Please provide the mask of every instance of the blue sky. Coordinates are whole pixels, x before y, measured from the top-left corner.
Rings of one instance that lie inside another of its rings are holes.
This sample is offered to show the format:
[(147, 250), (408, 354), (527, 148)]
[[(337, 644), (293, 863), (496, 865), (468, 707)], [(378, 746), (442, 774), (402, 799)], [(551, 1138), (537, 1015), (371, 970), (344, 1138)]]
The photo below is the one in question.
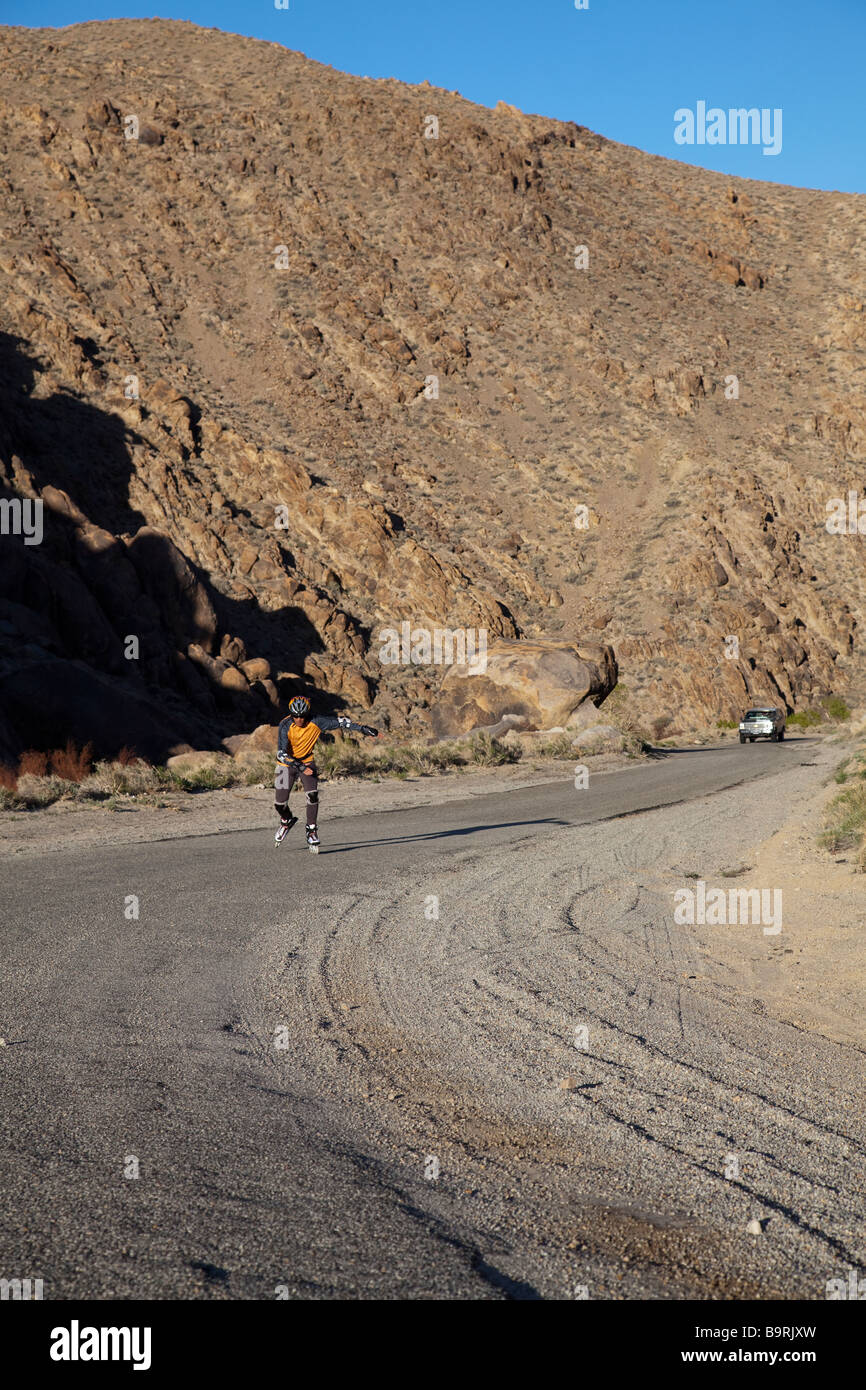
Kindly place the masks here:
[[(589, 9), (577, 11), (574, 0), (311, 0), (289, 0), (289, 9), (277, 10), (273, 0), (179, 0), (144, 0), (0, 0), (1, 22), (37, 26), (61, 26), (95, 18), (164, 16), (276, 41), (346, 72), (444, 86), (488, 107), (501, 99), (524, 110), (573, 121), (638, 148), (741, 176), (818, 188), (866, 193), (864, 97), (866, 90), (866, 0), (589, 0)], [(764, 156), (760, 144), (676, 144), (674, 113), (681, 108), (696, 110), (699, 100), (709, 107), (782, 109), (781, 153)]]

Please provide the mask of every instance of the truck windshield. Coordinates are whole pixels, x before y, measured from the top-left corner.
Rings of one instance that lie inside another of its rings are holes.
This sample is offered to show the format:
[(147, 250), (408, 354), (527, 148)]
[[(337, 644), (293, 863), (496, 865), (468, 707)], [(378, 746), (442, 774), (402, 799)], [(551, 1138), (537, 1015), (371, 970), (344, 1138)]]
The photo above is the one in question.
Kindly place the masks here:
[(774, 716), (774, 712), (765, 710), (750, 710), (744, 717), (744, 721), (759, 720), (772, 720)]

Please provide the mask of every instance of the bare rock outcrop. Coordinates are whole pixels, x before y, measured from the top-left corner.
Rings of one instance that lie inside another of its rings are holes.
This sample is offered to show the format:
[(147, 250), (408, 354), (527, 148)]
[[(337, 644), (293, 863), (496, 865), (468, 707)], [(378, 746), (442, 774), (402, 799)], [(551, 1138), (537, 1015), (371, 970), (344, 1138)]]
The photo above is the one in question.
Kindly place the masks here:
[[(866, 696), (866, 555), (860, 535), (827, 532), (827, 502), (858, 488), (866, 441), (861, 384), (866, 276), (861, 198), (724, 177), (614, 144), (579, 125), (471, 103), (450, 92), (340, 74), (281, 47), (172, 21), (118, 20), (51, 31), (0, 26), (0, 503), (42, 502), (44, 537), (31, 546), (8, 525), (0, 535), (0, 754), (73, 734), (32, 673), (66, 671), (81, 707), (74, 735), (167, 753), (176, 745), (204, 748), (278, 719), (290, 694), (303, 689), (328, 709), (371, 709), (381, 727), (429, 734), (437, 720), (439, 669), (384, 667), (375, 654), (380, 627), (486, 628), (490, 641), (553, 649), (573, 632), (614, 650), (631, 710), (646, 723), (672, 714), (693, 724), (731, 717), (752, 697), (805, 705), (831, 693)], [(501, 723), (495, 681), (475, 712), (454, 707), (452, 724)], [(525, 673), (524, 703), (542, 728), (556, 702)], [(587, 241), (588, 266), (574, 256), (576, 238)]]
[(466, 665), (455, 665), (447, 670), (433, 708), (433, 730), (437, 737), (462, 734), (506, 721), (508, 716), (516, 716), (527, 731), (566, 728), (575, 721), (578, 709), (586, 700), (599, 706), (617, 683), (617, 666), (612, 649), (604, 645), (565, 642), (501, 641), (491, 644), (477, 671)]

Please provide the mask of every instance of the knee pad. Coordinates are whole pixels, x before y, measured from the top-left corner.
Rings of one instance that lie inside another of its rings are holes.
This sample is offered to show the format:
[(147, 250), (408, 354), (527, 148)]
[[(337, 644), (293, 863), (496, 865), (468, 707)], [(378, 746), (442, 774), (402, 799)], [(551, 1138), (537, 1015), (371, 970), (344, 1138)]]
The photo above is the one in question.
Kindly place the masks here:
[(317, 790), (305, 792), (306, 804), (318, 804), (319, 798)]

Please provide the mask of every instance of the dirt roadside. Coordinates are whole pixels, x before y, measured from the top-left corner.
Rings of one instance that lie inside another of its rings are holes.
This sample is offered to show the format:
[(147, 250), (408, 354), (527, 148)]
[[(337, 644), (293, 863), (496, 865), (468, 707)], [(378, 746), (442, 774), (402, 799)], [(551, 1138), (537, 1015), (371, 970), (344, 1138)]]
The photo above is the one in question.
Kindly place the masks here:
[(831, 781), (791, 808), (791, 815), (783, 827), (756, 848), (753, 871), (729, 884), (751, 881), (782, 886), (784, 897), (784, 931), (770, 961), (749, 928), (730, 926), (716, 952), (716, 961), (729, 970), (741, 991), (751, 990), (767, 1011), (798, 1028), (847, 1043), (864, 1045), (863, 1005), (866, 976), (866, 878), (852, 868), (853, 856), (832, 854), (816, 847), (816, 834), (826, 805), (838, 789)]
[[(149, 842), (233, 831), (274, 829), (277, 824), (271, 787), (260, 785), (196, 792), (171, 791), (159, 794), (160, 806), (148, 805), (148, 799), (118, 798), (113, 810), (105, 804), (61, 800), (39, 810), (0, 812), (0, 857), (25, 853), (44, 853), (48, 843), (52, 850)], [(370, 777), (320, 781), (320, 824), (363, 812), (383, 812), (452, 801), (556, 781), (573, 775), (576, 760), (526, 758), (517, 763), (497, 767), (442, 772), (436, 775), (376, 780)], [(590, 763), (593, 776), (638, 764), (642, 759), (619, 754), (593, 756)], [(292, 807), (296, 815), (302, 802), (299, 791), (293, 792)]]

